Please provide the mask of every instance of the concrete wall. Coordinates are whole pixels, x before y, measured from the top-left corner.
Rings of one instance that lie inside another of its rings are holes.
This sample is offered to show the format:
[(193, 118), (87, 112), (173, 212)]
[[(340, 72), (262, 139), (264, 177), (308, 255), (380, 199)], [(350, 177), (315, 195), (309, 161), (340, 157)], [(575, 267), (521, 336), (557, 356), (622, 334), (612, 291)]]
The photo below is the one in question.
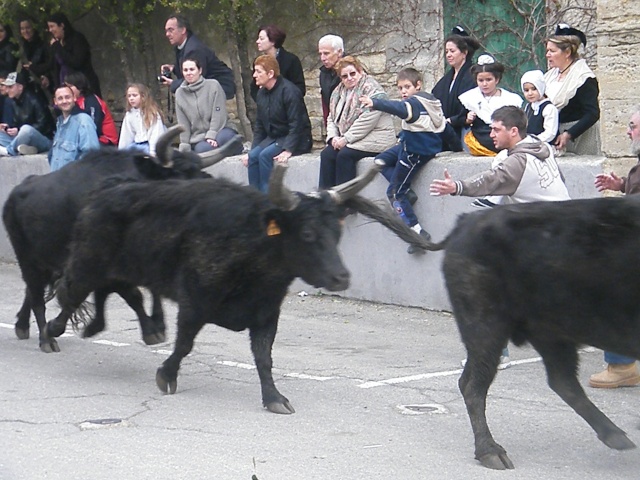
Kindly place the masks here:
[[(340, 295), (379, 302), (422, 307), (439, 310), (448, 310), (449, 304), (440, 269), (442, 254), (438, 252), (411, 256), (406, 253), (407, 246), (380, 225), (372, 223), (362, 215), (354, 215), (347, 218), (341, 248), (345, 262), (352, 274), (352, 286)], [(441, 178), (445, 167), (456, 178), (465, 178), (490, 166), (490, 159), (448, 153), (439, 155), (425, 167), (414, 187), (420, 198), (416, 206), (418, 216), (436, 241), (443, 239), (452, 228), (459, 214), (474, 211), (469, 197), (429, 197), (428, 185), (435, 178)], [(592, 197), (599, 195), (592, 185), (595, 173), (614, 170), (621, 175), (625, 175), (634, 159), (609, 161), (603, 157), (570, 157), (562, 157), (559, 162), (566, 178), (570, 194), (574, 198)], [(18, 158), (0, 158), (0, 203), (4, 203), (11, 189), (30, 174), (44, 174), (50, 170), (43, 154)], [(307, 192), (312, 191), (317, 184), (319, 157), (316, 153), (292, 158), (285, 182), (290, 189)], [(225, 177), (244, 184), (248, 183), (246, 170), (236, 157), (228, 159), (208, 170), (212, 174)], [(380, 175), (363, 191), (364, 195), (387, 205), (385, 194), (387, 184)], [(9, 262), (16, 261), (3, 226), (0, 235), (0, 261)], [(292, 291), (304, 290), (311, 293), (316, 291), (302, 281), (296, 281)], [(360, 169), (370, 167), (371, 159), (360, 161)]]

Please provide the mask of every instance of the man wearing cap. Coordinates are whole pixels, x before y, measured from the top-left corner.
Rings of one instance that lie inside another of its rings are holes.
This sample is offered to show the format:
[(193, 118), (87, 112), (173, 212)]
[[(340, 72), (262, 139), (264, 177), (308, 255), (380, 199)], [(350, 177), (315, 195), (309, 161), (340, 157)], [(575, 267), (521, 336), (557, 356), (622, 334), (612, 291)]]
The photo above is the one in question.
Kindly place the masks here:
[(61, 85), (54, 91), (54, 102), (62, 114), (57, 118), (56, 131), (51, 148), (48, 155), (51, 171), (57, 170), (69, 163), (79, 159), (90, 150), (100, 149), (100, 145), (95, 124), (92, 118), (81, 110), (76, 104), (73, 92), (69, 86)]
[(54, 123), (53, 118), (48, 108), (36, 95), (26, 88), (27, 80), (22, 74), (11, 72), (2, 83), (7, 89), (7, 96), (13, 100), (13, 127), (5, 123), (0, 123), (0, 155), (7, 156), (16, 156), (22, 154), (33, 154), (49, 150), (54, 130)]

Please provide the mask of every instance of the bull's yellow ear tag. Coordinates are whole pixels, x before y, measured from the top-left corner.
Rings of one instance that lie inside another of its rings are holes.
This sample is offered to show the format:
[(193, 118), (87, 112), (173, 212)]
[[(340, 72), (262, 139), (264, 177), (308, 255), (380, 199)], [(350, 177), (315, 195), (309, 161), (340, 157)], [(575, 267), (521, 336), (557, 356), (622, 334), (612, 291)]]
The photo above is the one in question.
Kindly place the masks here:
[(282, 232), (276, 221), (272, 219), (272, 220), (269, 221), (267, 228), (267, 235), (269, 236), (273, 236), (278, 235)]

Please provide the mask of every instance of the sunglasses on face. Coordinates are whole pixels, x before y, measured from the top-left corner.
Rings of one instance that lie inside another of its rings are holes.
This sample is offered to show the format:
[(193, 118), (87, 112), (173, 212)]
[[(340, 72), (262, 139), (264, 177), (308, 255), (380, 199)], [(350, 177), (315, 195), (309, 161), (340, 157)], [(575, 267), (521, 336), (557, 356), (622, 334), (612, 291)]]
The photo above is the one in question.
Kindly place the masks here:
[(357, 74), (359, 72), (355, 71), (352, 71), (345, 74), (342, 74), (340, 75), (341, 79), (345, 80), (349, 78), (354, 78)]

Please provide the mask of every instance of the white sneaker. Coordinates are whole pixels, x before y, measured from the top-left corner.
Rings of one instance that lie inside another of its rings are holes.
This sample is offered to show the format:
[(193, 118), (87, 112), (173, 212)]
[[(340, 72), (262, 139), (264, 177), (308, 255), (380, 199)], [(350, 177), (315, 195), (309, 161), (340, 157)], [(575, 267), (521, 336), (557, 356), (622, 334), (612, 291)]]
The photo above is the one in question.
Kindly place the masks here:
[(17, 147), (17, 151), (22, 155), (33, 155), (38, 153), (38, 151), (36, 147), (26, 144), (22, 144)]
[(0, 146), (0, 156), (8, 156), (9, 154), (5, 146)]

